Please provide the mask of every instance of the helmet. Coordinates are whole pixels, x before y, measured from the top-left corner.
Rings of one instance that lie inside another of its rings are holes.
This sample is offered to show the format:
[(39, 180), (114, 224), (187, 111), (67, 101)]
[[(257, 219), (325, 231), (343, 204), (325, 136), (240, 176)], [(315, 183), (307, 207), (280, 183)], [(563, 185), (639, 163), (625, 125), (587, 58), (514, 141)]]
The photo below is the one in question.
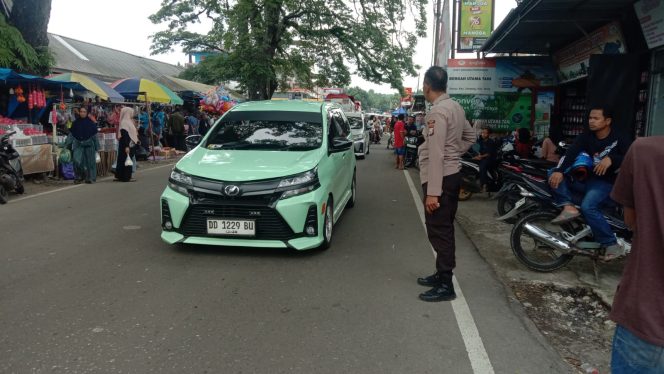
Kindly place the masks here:
[(570, 174), (574, 178), (581, 181), (586, 179), (593, 168), (593, 160), (588, 153), (582, 151), (577, 157), (574, 162), (572, 166), (565, 171), (566, 174)]

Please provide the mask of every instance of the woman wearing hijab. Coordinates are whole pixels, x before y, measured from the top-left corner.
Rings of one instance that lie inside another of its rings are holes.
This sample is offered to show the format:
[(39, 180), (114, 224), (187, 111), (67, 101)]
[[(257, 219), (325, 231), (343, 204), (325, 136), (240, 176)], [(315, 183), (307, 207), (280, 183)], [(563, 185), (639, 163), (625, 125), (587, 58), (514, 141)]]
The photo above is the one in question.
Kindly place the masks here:
[(127, 159), (131, 159), (135, 149), (135, 145), (139, 143), (137, 130), (133, 120), (134, 110), (128, 107), (123, 107), (120, 113), (120, 121), (119, 125), (120, 135), (118, 152), (116, 170), (116, 180), (123, 182), (128, 182), (132, 181), (132, 177), (133, 165), (126, 166)]
[(75, 178), (74, 183), (79, 185), (84, 179), (86, 184), (90, 184), (96, 181), (97, 170), (96, 169), (96, 153), (99, 148), (99, 143), (96, 135), (98, 131), (96, 123), (91, 120), (88, 116), (87, 109), (83, 107), (78, 110), (78, 118), (74, 121), (70, 130), (70, 135), (67, 140), (67, 145), (71, 146), (75, 171)]

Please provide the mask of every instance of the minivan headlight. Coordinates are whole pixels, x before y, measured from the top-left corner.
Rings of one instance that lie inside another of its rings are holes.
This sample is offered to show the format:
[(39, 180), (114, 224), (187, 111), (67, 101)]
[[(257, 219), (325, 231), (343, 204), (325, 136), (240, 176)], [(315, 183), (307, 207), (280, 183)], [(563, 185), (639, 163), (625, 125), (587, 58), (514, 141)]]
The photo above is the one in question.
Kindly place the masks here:
[(193, 182), (190, 176), (187, 175), (176, 169), (171, 172), (169, 179), (169, 187), (174, 190), (188, 197), (188, 187), (193, 187)]
[(364, 138), (363, 134), (356, 134), (354, 135), (353, 136), (353, 140), (356, 141), (362, 140)]
[(314, 190), (320, 186), (317, 171), (317, 167), (308, 171), (291, 177), (285, 178), (278, 184), (278, 190), (283, 191), (281, 199), (283, 199), (307, 193)]

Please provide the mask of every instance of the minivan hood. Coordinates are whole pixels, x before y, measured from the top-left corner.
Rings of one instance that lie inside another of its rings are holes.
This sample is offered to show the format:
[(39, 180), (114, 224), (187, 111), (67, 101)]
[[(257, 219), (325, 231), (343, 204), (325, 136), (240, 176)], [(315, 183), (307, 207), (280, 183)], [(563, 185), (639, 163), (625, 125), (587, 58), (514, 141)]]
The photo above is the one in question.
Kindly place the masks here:
[(315, 150), (303, 152), (285, 151), (222, 150), (211, 150), (201, 147), (197, 147), (186, 155), (176, 164), (176, 168), (187, 174), (207, 178), (224, 181), (249, 181), (276, 178), (302, 173), (312, 169), (317, 166), (324, 151), (320, 148)]

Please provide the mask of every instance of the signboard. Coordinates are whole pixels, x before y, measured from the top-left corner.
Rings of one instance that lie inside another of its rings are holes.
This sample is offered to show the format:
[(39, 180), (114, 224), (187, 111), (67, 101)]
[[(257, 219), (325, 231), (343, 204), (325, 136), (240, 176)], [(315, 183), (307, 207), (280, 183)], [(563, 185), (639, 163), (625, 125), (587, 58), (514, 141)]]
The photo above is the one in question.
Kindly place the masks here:
[(653, 49), (658, 47), (664, 45), (664, 0), (640, 0), (634, 4), (635, 10), (638, 18), (640, 22), (643, 33), (649, 48)]
[(622, 54), (626, 53), (626, 46), (620, 26), (618, 22), (613, 22), (598, 29), (582, 39), (564, 48), (554, 54), (553, 59), (558, 71), (559, 83), (563, 83), (586, 77), (588, 74), (590, 56), (594, 54)]
[(460, 103), (466, 112), (466, 117), (477, 125), (490, 127), (498, 131), (509, 131), (524, 127), (529, 128), (533, 110), (537, 110), (536, 118), (543, 125), (547, 125), (550, 118), (550, 109), (546, 108), (547, 102), (533, 109), (533, 95), (537, 94), (537, 100), (541, 97), (549, 97), (540, 95), (539, 91), (556, 86), (556, 71), (548, 58), (534, 57), (521, 57), (519, 58), (502, 58), (478, 60), (449, 60), (448, 71), (448, 92), (454, 100)]
[(459, 18), (458, 23), (459, 27), (457, 47), (459, 52), (472, 52), (478, 50), (490, 36), (493, 30), (494, 12), (494, 0), (461, 0), (459, 10)]

